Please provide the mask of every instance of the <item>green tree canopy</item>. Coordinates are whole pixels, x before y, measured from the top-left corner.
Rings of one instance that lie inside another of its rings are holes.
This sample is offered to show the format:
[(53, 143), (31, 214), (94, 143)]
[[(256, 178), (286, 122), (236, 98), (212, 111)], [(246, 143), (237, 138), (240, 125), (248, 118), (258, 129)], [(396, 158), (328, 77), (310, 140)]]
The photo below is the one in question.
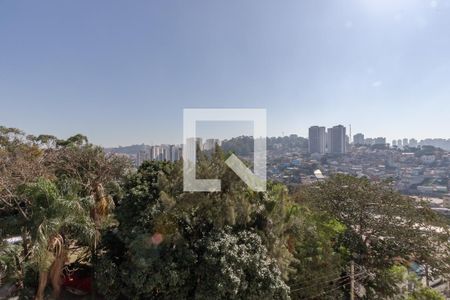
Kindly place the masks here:
[[(289, 287), (285, 284), (292, 255), (287, 248), (288, 233), (295, 225), (289, 222), (289, 202), (286, 189), (278, 185), (270, 185), (267, 193), (257, 193), (249, 190), (232, 171), (226, 167), (221, 153), (216, 153), (213, 158), (200, 157), (198, 164), (199, 176), (203, 178), (221, 178), (223, 191), (219, 193), (183, 193), (181, 165), (162, 162), (147, 162), (142, 165), (136, 174), (132, 175), (125, 187), (125, 196), (116, 209), (117, 219), (119, 220), (118, 235), (126, 249), (122, 261), (115, 259), (116, 268), (121, 270), (120, 274), (113, 274), (103, 286), (111, 283), (111, 279), (116, 279), (115, 285), (119, 290), (111, 290), (109, 297), (118, 297), (121, 293), (130, 298), (172, 299), (176, 298), (255, 299), (289, 298)], [(110, 263), (115, 260), (109, 255), (110, 261), (100, 263), (110, 270), (115, 269)], [(103, 270), (98, 270), (99, 274), (103, 274)], [(101, 275), (97, 278), (102, 281)]]
[(313, 185), (303, 190), (298, 196), (298, 201), (306, 203), (317, 211), (335, 218), (347, 228), (340, 242), (349, 252), (354, 260), (373, 275), (364, 279), (369, 291), (381, 295), (395, 293), (395, 287), (383, 276), (384, 272), (396, 263), (407, 263), (413, 261), (429, 266), (435, 274), (448, 274), (449, 268), (449, 229), (445, 222), (425, 204), (401, 195), (397, 192), (386, 182), (374, 183), (365, 178), (357, 178), (347, 175), (337, 175), (326, 181)]

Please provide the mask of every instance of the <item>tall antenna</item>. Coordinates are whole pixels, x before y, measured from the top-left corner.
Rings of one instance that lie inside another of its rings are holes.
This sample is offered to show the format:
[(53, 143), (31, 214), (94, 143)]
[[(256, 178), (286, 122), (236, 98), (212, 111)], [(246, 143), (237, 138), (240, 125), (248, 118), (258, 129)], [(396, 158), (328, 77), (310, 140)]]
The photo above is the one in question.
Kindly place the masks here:
[(353, 142), (352, 141), (352, 126), (353, 125), (349, 124), (349, 143)]

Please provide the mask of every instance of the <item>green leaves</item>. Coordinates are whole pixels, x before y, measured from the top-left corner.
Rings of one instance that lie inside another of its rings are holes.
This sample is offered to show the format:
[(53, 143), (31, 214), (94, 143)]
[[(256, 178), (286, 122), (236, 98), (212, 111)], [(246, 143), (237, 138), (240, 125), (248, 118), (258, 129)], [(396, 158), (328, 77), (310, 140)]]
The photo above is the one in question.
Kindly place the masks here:
[(430, 266), (436, 274), (448, 273), (449, 267), (448, 261), (449, 253), (449, 227), (425, 204), (401, 195), (384, 183), (374, 183), (365, 178), (357, 178), (346, 175), (336, 175), (327, 181), (307, 188), (299, 194), (298, 200), (313, 208), (318, 214), (327, 215), (335, 219), (345, 226), (337, 229), (340, 233), (344, 230), (342, 237), (338, 242), (348, 250), (352, 257), (349, 259), (354, 259), (370, 271), (374, 276), (366, 282), (375, 293), (386, 296), (392, 294), (393, 283), (380, 274), (401, 261), (409, 261), (413, 260)]
[(21, 265), (22, 261), (21, 254), (21, 246), (13, 244), (7, 244), (0, 241), (0, 286), (2, 286), (6, 283), (13, 283), (20, 278), (21, 274)]
[(289, 288), (283, 280), (281, 273), (275, 260), (271, 258), (259, 235), (250, 231), (245, 231), (233, 232), (230, 227), (223, 230), (211, 232), (208, 236), (199, 241), (198, 245), (204, 249), (197, 274), (199, 282), (195, 291), (196, 298), (203, 299), (254, 299), (258, 298), (263, 299), (289, 299)]
[(36, 265), (38, 270), (48, 270), (51, 264), (54, 260), (54, 256), (53, 252), (49, 250), (51, 240), (58, 236), (64, 236), (65, 239), (74, 240), (80, 245), (84, 245), (89, 246), (95, 242), (95, 227), (89, 216), (89, 210), (88, 203), (93, 203), (87, 199), (77, 199), (70, 195), (62, 195), (54, 183), (46, 179), (40, 178), (37, 182), (25, 186), (22, 193), (27, 197), (32, 199), (31, 204), (31, 217), (29, 227), (32, 237), (32, 258)]
[[(288, 288), (284, 281), (291, 256), (286, 246), (287, 232), (293, 225), (284, 221), (289, 219), (285, 206), (288, 201), (286, 188), (280, 185), (270, 185), (268, 193), (257, 193), (250, 191), (234, 173), (225, 165), (223, 154), (216, 152), (210, 157), (205, 155), (199, 157), (198, 168), (198, 176), (204, 178), (222, 178), (223, 193), (184, 193), (182, 181), (182, 165), (162, 162), (146, 162), (131, 176), (125, 185), (125, 196), (120, 202), (116, 210), (117, 217), (120, 223), (117, 234), (127, 249), (123, 257), (114, 263), (121, 272), (114, 286), (118, 286), (119, 291), (111, 291), (111, 295), (124, 295), (132, 299), (142, 298), (177, 299), (193, 298), (204, 299), (273, 299), (287, 299), (289, 295)], [(105, 284), (99, 275), (100, 285)]]

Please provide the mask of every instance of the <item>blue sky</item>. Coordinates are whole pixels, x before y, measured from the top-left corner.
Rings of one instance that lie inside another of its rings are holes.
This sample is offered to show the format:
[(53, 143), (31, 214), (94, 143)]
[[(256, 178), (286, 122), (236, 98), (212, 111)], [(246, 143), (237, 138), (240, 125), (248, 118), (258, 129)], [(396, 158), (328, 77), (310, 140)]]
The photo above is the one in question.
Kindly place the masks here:
[(0, 124), (21, 128), (31, 133), (49, 133), (64, 137), (80, 132), (89, 136), (91, 141), (107, 146), (137, 143), (180, 143), (182, 136), (182, 108), (267, 108), (269, 136), (296, 133), (305, 136), (310, 125), (352, 124), (353, 133), (362, 132), (369, 136), (386, 136), (390, 139), (408, 137), (450, 137), (450, 2), (446, 0), (324, 0), (268, 1), (263, 0), (145, 1), (86, 0), (82, 1), (46, 1), (0, 0)]

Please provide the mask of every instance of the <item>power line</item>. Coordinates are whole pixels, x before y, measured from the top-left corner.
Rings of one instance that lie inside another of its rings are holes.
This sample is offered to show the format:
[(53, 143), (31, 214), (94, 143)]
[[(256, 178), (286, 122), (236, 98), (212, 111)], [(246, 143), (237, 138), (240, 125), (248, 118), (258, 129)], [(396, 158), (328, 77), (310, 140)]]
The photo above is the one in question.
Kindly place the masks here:
[[(337, 277), (331, 278), (332, 274), (328, 275), (322, 276), (311, 279), (305, 280), (300, 281), (291, 286), (291, 288), (296, 287), (302, 286), (302, 289), (304, 289), (303, 284), (307, 283), (307, 287), (308, 286), (316, 285), (318, 282), (318, 280), (323, 281), (318, 283), (327, 283), (324, 281), (334, 281), (339, 280), (343, 278), (347, 278), (350, 277), (350, 274), (344, 275)], [(365, 269), (361, 266), (355, 263), (355, 267), (357, 267), (359, 272), (357, 275), (362, 274), (360, 273), (365, 273), (369, 275)], [(308, 284), (312, 282), (315, 282), (312, 284)], [(344, 269), (343, 267), (342, 270)]]
[[(293, 292), (297, 292), (305, 289), (313, 287), (319, 284), (325, 284), (328, 282), (336, 281), (335, 282), (335, 283), (349, 278), (350, 276), (351, 275), (346, 275), (344, 276), (339, 277), (332, 279), (334, 280), (322, 281), (316, 281), (315, 283), (292, 290), (291, 289), (291, 293)], [(361, 272), (357, 274), (354, 276), (356, 277), (361, 275), (365, 273), (363, 272)]]
[[(347, 282), (327, 291), (327, 290), (312, 296), (305, 299), (313, 299), (319, 296), (329, 294), (331, 292), (336, 291), (350, 284), (351, 284), (351, 282)], [(355, 282), (359, 282), (361, 280), (367, 278), (363, 276), (363, 277), (356, 279), (355, 278)], [(355, 276), (356, 278), (356, 275)]]
[(343, 276), (339, 277), (324, 281), (316, 280), (311, 280), (311, 282), (314, 281), (314, 283), (303, 286), (300, 287), (293, 290), (291, 290), (291, 292), (295, 292), (306, 289), (312, 287), (313, 287), (319, 284), (325, 284), (331, 282), (339, 281), (345, 279), (346, 279), (350, 276), (348, 275)]

